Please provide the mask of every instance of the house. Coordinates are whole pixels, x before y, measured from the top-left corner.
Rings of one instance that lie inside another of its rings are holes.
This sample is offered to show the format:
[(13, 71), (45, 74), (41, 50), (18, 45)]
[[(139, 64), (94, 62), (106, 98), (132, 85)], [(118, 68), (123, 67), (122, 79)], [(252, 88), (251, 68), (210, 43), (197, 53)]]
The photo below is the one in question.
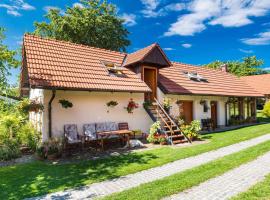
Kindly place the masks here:
[(241, 79), (245, 81), (248, 85), (264, 95), (264, 96), (266, 100), (270, 100), (270, 74), (263, 74), (261, 75), (256, 75), (241, 77)]
[[(164, 97), (171, 98), (171, 118), (181, 116), (187, 122), (204, 119), (211, 118), (216, 126), (224, 126), (229, 124), (230, 120), (256, 120), (256, 98), (264, 96), (248, 85), (242, 80), (227, 72), (226, 65), (220, 71), (181, 63), (171, 62), (158, 44), (153, 44), (145, 48), (130, 54), (123, 53), (66, 42), (29, 35), (25, 35), (23, 43), (23, 63), (21, 71), (21, 94), (44, 104), (44, 112), (30, 113), (31, 119), (38, 119), (43, 136), (43, 141), (53, 136), (63, 136), (63, 124), (77, 124), (82, 133), (82, 125), (86, 123), (111, 121), (118, 122), (128, 122), (131, 129), (140, 129), (146, 133), (155, 118), (148, 110), (144, 108), (143, 103), (150, 100), (158, 105), (162, 104)], [(131, 114), (125, 109), (131, 99), (140, 106)], [(58, 100), (67, 100), (73, 103), (73, 108), (64, 109)], [(118, 105), (113, 108), (109, 108), (105, 105), (111, 101), (117, 101)]]

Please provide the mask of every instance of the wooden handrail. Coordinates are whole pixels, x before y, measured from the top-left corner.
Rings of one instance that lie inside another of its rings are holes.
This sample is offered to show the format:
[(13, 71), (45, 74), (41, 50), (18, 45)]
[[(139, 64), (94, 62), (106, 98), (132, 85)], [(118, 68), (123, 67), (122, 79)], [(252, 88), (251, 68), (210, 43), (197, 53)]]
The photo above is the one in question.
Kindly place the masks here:
[(174, 132), (173, 133), (172, 127), (170, 127), (166, 121), (166, 119), (165, 121), (157, 109), (156, 111), (157, 113), (165, 124), (169, 127), (171, 134), (172, 136)]
[(170, 121), (171, 122), (171, 126), (167, 125), (169, 128), (171, 132), (172, 130), (172, 124), (173, 122), (174, 126), (176, 126), (181, 132), (187, 140), (191, 143), (193, 142), (183, 133), (179, 127), (174, 121), (173, 119), (172, 121), (172, 119), (167, 113), (159, 102), (155, 97), (154, 99), (156, 103), (157, 103), (159, 107)]

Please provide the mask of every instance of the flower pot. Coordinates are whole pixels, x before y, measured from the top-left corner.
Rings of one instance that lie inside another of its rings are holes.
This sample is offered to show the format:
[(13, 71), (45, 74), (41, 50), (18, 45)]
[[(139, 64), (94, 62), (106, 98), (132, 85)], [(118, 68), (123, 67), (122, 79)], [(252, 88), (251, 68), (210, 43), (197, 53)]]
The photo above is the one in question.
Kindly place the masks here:
[(53, 161), (51, 160), (55, 160), (61, 157), (61, 154), (57, 153), (53, 153), (55, 154), (51, 154), (47, 156), (47, 159)]
[(167, 142), (165, 141), (161, 142), (160, 141), (160, 145), (167, 145)]

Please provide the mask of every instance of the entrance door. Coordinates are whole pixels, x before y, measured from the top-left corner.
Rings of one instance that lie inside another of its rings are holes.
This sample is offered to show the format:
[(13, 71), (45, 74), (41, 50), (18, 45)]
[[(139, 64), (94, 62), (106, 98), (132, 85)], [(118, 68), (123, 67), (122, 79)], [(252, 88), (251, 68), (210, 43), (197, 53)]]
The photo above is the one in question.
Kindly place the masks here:
[(157, 70), (156, 68), (144, 67), (143, 70), (143, 79), (144, 81), (149, 87), (152, 91), (153, 92), (145, 93), (145, 100), (152, 101), (156, 98), (157, 94)]
[(180, 108), (179, 106), (180, 112), (180, 116), (183, 117), (183, 118), (185, 122), (185, 123), (190, 124), (193, 120), (193, 101), (182, 101), (180, 104)]
[(211, 104), (211, 118), (213, 121), (214, 128), (217, 128), (217, 102), (216, 101), (212, 101)]

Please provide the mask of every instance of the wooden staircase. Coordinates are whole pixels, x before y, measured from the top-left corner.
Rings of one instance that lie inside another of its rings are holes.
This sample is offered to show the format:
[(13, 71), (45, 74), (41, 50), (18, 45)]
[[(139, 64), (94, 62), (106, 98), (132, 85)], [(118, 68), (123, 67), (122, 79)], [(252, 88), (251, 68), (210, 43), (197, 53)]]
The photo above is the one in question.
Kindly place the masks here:
[(185, 135), (184, 134), (177, 125), (172, 119), (169, 115), (164, 109), (160, 103), (155, 98), (155, 101), (149, 106), (145, 108), (147, 112), (153, 121), (160, 121), (161, 126), (161, 130), (167, 137), (171, 145), (183, 143), (187, 142), (191, 143), (191, 140)]

